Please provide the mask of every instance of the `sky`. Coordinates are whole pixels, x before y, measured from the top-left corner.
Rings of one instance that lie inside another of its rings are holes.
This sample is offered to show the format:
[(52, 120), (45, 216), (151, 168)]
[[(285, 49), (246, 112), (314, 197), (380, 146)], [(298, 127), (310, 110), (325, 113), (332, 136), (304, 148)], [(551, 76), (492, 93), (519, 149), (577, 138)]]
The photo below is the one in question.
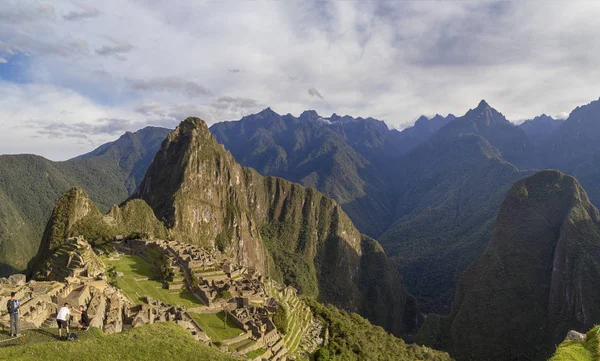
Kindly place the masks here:
[(281, 114), (297, 114), (312, 108), (325, 117), (334, 113), (376, 118), (399, 130), (411, 125), (420, 115), (449, 114), (461, 115), (484, 99), (514, 123), (544, 113), (565, 118), (572, 109), (600, 97), (600, 21), (600, 2), (376, 1), (165, 1), (151, 0), (55, 1), (1, 0), (0, 5), (0, 154), (33, 153), (60, 161), (88, 151), (127, 132), (149, 125), (174, 127), (187, 116), (197, 116), (211, 124), (218, 121), (235, 120), (268, 107)]

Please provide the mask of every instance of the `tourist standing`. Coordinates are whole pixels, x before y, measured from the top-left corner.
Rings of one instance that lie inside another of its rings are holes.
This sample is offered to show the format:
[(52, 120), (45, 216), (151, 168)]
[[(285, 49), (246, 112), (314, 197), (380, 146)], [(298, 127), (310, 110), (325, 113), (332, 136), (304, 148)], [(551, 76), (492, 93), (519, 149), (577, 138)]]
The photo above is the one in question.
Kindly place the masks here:
[(69, 333), (69, 327), (70, 313), (69, 304), (65, 303), (63, 307), (60, 308), (57, 314), (57, 323), (59, 331), (59, 338), (62, 337), (62, 329), (64, 328), (66, 331), (66, 336), (68, 339)]
[(15, 297), (16, 293), (11, 291), (11, 296), (7, 303), (7, 310), (10, 316), (10, 336), (14, 336), (16, 337), (21, 336), (19, 329), (19, 318), (18, 320), (19, 306), (20, 306), (19, 302)]

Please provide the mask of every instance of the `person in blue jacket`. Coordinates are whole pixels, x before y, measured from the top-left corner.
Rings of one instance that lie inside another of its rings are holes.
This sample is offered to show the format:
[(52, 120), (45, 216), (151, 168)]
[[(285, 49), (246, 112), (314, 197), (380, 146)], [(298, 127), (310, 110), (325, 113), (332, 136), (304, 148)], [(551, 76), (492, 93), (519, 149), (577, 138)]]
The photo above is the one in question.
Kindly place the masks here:
[(7, 310), (10, 315), (10, 336), (14, 336), (16, 337), (21, 336), (19, 329), (19, 317), (18, 319), (19, 311), (19, 306), (20, 306), (19, 302), (15, 297), (16, 293), (11, 291), (11, 296), (7, 303)]

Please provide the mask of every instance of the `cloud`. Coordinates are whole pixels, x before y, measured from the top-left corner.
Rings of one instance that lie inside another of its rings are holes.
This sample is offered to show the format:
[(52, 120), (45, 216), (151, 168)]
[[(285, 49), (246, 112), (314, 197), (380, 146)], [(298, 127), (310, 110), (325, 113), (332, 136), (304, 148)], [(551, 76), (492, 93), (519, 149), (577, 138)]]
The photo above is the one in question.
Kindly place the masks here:
[[(235, 119), (269, 106), (281, 113), (299, 114), (309, 108), (324, 114), (334, 113), (383, 119), (392, 127), (409, 126), (420, 114), (451, 113), (462, 115), (483, 98), (512, 120), (532, 118), (540, 114), (568, 113), (575, 107), (600, 96), (600, 44), (595, 38), (600, 31), (600, 2), (548, 2), (542, 7), (534, 2), (374, 2), (317, 1), (289, 2), (258, 1), (237, 3), (217, 2), (106, 0), (93, 3), (99, 15), (91, 21), (74, 21), (89, 18), (95, 13), (71, 0), (53, 0), (49, 6), (35, 1), (0, 1), (0, 57), (10, 62), (0, 68), (0, 122), (0, 152), (37, 152), (60, 159), (82, 150), (68, 137), (50, 139), (47, 134), (31, 142), (31, 137), (40, 136), (28, 120), (46, 124), (115, 124), (103, 119), (131, 120), (121, 123), (131, 127), (153, 124), (173, 124), (192, 114), (211, 122)], [(88, 137), (94, 144), (113, 138), (96, 127)], [(63, 109), (74, 114), (60, 114)]]
[(205, 87), (193, 81), (183, 79), (176, 77), (155, 77), (157, 78), (145, 79), (129, 79), (129, 83), (134, 89), (139, 90), (162, 91), (162, 92), (169, 91), (178, 91), (190, 97), (204, 95), (212, 95), (211, 91)]
[[(16, 2), (7, 2), (9, 1), (0, 3), (0, 22), (7, 24), (19, 24), (29, 22), (55, 18), (55, 8), (49, 4), (39, 4), (31, 3), (31, 4)], [(28, 5), (34, 5), (29, 8)]]
[(254, 99), (239, 97), (222, 96), (218, 98), (216, 102), (212, 104), (215, 108), (224, 109), (226, 108), (238, 110), (242, 109), (249, 110), (253, 110), (262, 106), (263, 105)]
[[(82, 122), (74, 123), (56, 122), (41, 124), (41, 128), (37, 130), (37, 134), (49, 136), (51, 138), (62, 138), (69, 137), (86, 139), (91, 136), (98, 135), (108, 135), (115, 136), (120, 134), (131, 128), (133, 122), (131, 120), (114, 118), (99, 118), (101, 119), (96, 119), (91, 122)], [(39, 122), (33, 121), (29, 124), (40, 126)]]
[(88, 44), (85, 40), (81, 39), (75, 39), (71, 41), (70, 40), (69, 44), (71, 47), (81, 52), (88, 52)]
[(97, 17), (101, 14), (99, 10), (94, 8), (90, 8), (80, 11), (71, 11), (65, 15), (64, 14), (63, 19), (70, 21), (74, 21), (88, 19)]
[(309, 88), (308, 90), (308, 94), (312, 97), (317, 97), (321, 99), (324, 99), (322, 95), (320, 93), (316, 88)]
[(4, 58), (0, 57), (0, 64), (5, 63), (9, 62)]
[(167, 112), (166, 108), (164, 106), (157, 103), (148, 103), (136, 107), (134, 110), (138, 113), (142, 114), (146, 116), (165, 117)]
[(130, 43), (124, 42), (114, 41), (113, 39), (114, 45), (105, 45), (95, 50), (98, 55), (105, 56), (109, 56), (114, 55), (118, 56), (122, 54), (131, 52), (134, 48)]

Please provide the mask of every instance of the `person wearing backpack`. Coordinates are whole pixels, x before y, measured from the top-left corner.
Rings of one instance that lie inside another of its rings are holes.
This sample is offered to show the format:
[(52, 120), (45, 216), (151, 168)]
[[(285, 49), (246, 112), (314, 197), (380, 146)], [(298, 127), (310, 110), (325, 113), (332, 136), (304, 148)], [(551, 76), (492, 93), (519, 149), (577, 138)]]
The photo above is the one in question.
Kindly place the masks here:
[(21, 336), (19, 329), (19, 321), (18, 316), (19, 306), (20, 306), (19, 302), (15, 297), (16, 293), (11, 291), (11, 296), (7, 303), (7, 310), (10, 316), (10, 336), (16, 337)]

